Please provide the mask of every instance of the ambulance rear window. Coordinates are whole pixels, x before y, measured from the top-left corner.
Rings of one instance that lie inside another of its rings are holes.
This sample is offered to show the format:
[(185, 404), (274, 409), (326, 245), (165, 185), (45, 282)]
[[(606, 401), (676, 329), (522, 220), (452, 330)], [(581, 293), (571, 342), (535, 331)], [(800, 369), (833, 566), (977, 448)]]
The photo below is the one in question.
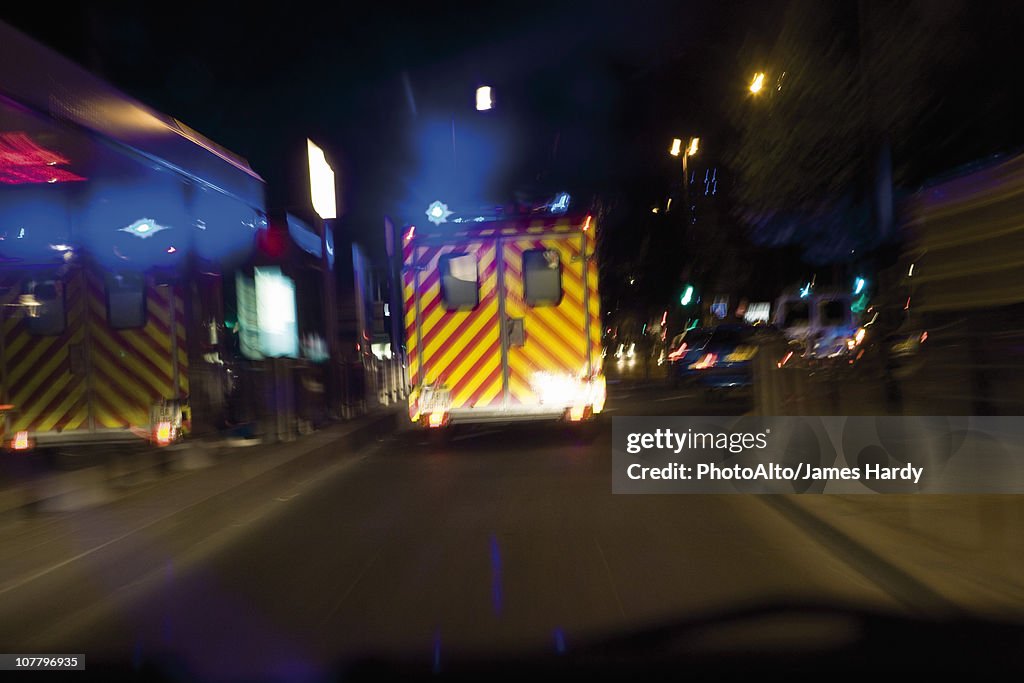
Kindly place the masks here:
[(441, 292), (442, 300), (446, 308), (450, 310), (467, 310), (475, 308), (479, 302), (478, 271), (477, 259), (475, 254), (451, 254), (440, 257), (439, 262), (439, 267), (441, 274)]
[(63, 334), (66, 324), (64, 289), (61, 282), (56, 280), (39, 282), (30, 282), (26, 288), (26, 292), (21, 299), (27, 313), (28, 328), (31, 334), (37, 336), (53, 336)]
[(524, 298), (527, 304), (531, 306), (554, 306), (560, 303), (562, 296), (561, 273), (561, 264), (559, 254), (557, 250), (536, 249), (523, 252)]
[(106, 283), (108, 324), (113, 329), (127, 329), (144, 327), (146, 323), (145, 277), (137, 273), (118, 273), (106, 275)]

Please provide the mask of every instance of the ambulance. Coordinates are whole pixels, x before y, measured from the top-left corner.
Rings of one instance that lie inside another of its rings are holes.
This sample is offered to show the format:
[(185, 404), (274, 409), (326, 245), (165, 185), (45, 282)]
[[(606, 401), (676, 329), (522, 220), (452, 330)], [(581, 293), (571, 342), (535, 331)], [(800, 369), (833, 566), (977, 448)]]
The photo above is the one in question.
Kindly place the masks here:
[(452, 424), (538, 420), (590, 421), (605, 408), (606, 386), (602, 369), (600, 305), (595, 244), (596, 221), (590, 216), (530, 214), (523, 217), (457, 219), (405, 228), (402, 233), (402, 278), (407, 355), (410, 382), (409, 413), (412, 423), (428, 428), (441, 428)]
[(248, 163), (170, 116), (157, 112), (0, 22), (0, 436), (3, 449), (22, 452), (37, 448), (77, 449), (97, 445), (149, 442), (166, 446), (189, 433), (213, 430), (223, 406), (227, 370), (222, 281), (250, 255), (257, 233), (266, 226), (264, 184)]

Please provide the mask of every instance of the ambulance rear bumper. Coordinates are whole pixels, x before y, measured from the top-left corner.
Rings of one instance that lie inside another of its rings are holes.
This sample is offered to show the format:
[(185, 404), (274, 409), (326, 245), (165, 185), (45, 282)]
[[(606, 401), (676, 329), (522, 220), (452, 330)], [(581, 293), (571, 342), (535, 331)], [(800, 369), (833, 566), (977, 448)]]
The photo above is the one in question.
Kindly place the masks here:
[(519, 407), (515, 409), (456, 409), (448, 412), (450, 424), (473, 424), (530, 421), (554, 421), (564, 419), (566, 412), (566, 407), (554, 407), (536, 406), (534, 407)]

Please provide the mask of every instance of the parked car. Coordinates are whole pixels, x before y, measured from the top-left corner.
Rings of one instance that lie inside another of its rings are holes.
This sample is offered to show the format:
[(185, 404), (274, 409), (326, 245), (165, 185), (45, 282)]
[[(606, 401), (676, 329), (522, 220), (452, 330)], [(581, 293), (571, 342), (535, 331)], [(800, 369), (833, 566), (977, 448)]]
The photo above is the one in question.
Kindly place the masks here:
[(768, 337), (778, 337), (778, 332), (768, 326), (754, 326), (743, 324), (724, 324), (713, 327), (694, 329), (676, 337), (673, 341), (673, 348), (668, 355), (669, 377), (674, 387), (688, 384), (712, 391), (750, 389), (753, 377), (752, 360), (758, 352), (760, 346)]

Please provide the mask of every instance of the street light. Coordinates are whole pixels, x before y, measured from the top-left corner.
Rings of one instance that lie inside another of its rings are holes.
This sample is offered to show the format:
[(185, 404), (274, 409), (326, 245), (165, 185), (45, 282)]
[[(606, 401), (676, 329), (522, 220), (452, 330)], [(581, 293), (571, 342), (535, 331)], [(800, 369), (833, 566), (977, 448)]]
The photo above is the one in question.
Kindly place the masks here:
[(757, 95), (762, 90), (764, 85), (765, 75), (763, 72), (756, 72), (749, 86), (750, 93)]
[(682, 140), (674, 137), (670, 151), (671, 156), (682, 156), (682, 165), (684, 192), (684, 200), (687, 211), (690, 212), (691, 208), (689, 198), (689, 186), (687, 162), (688, 157), (696, 154), (699, 148), (699, 137), (690, 137), (684, 154), (682, 151)]
[(315, 212), (320, 217), (321, 247), (321, 266), (325, 308), (324, 325), (331, 370), (326, 373), (325, 395), (328, 406), (334, 407), (340, 394), (338, 377), (333, 369), (338, 357), (337, 316), (332, 313), (336, 310), (337, 282), (333, 271), (331, 229), (331, 224), (338, 216), (335, 174), (327, 160), (324, 151), (311, 140), (307, 138), (307, 155), (309, 170), (311, 202)]

